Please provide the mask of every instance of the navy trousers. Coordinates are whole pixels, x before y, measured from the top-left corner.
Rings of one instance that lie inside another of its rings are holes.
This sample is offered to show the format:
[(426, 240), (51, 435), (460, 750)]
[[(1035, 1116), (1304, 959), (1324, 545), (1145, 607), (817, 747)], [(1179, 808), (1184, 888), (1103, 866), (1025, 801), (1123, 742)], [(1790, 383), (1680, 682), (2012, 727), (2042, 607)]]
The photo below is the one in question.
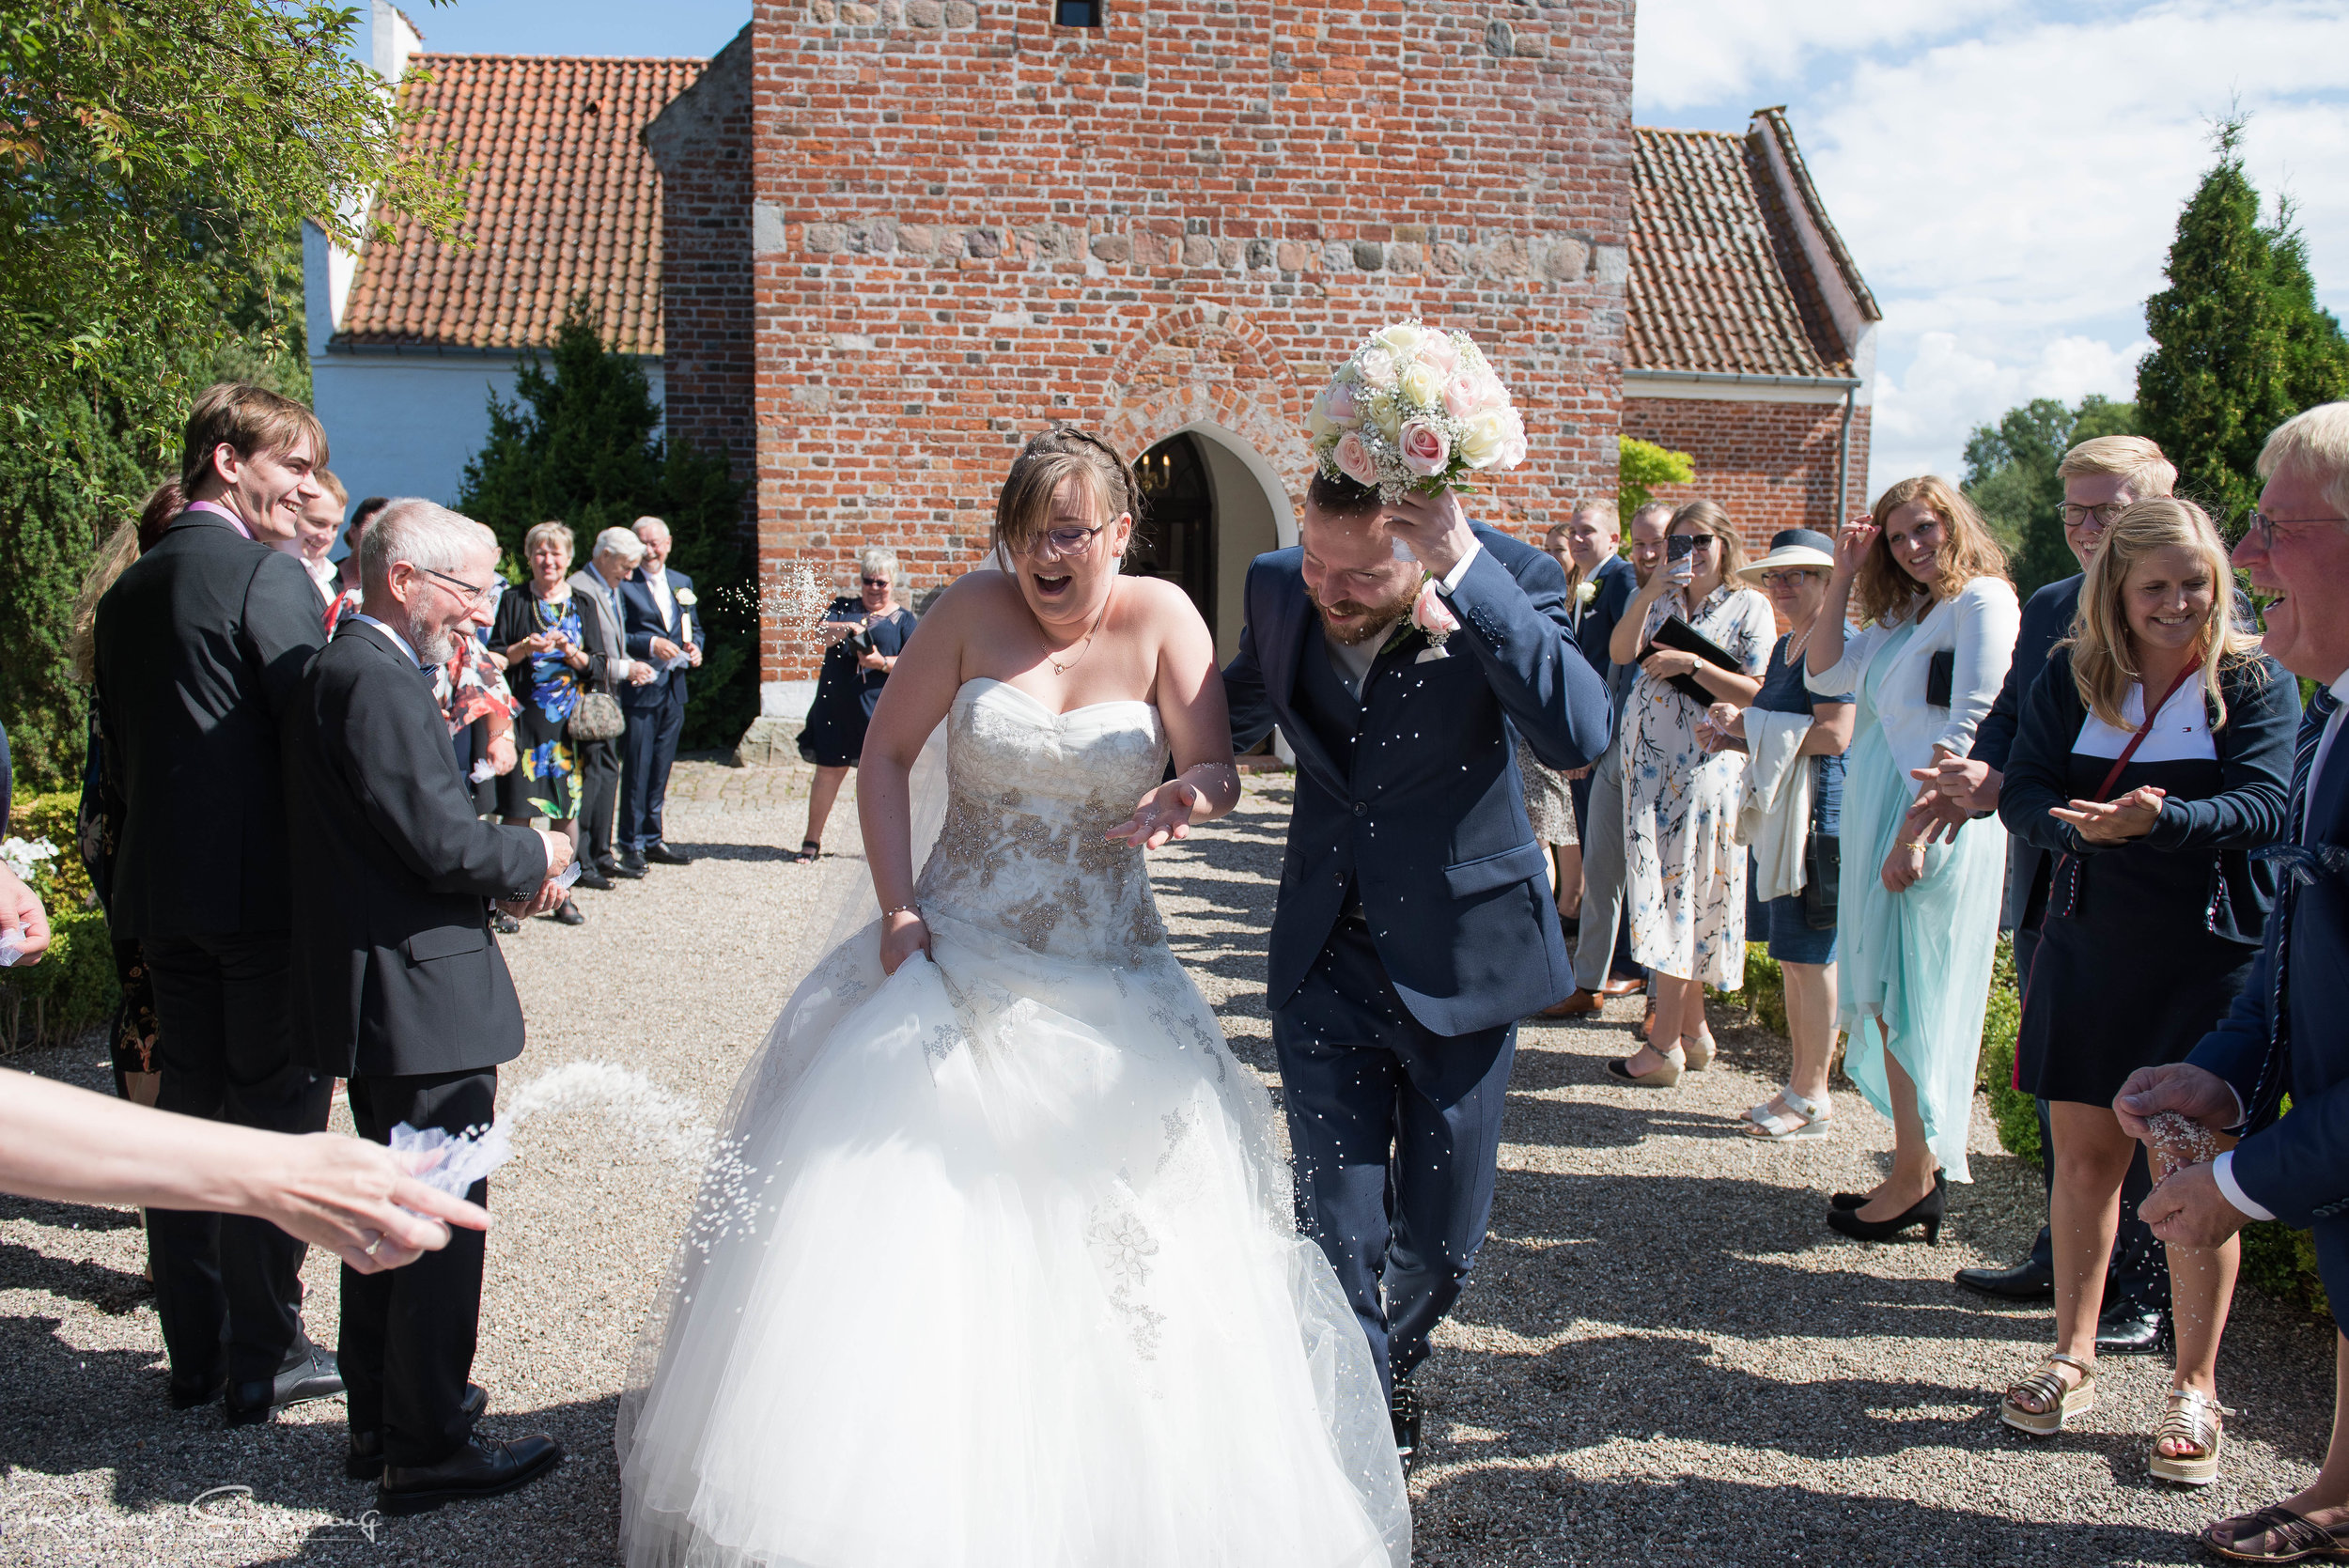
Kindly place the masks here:
[(1365, 926), (1342, 921), (1298, 991), (1273, 1016), (1273, 1032), (1297, 1171), (1299, 1224), (1325, 1251), (1360, 1320), (1384, 1380), (1408, 1374), (1427, 1357), (1431, 1329), (1458, 1298), (1485, 1234), (1493, 1197), (1504, 1098), (1517, 1032), (1514, 1024), (1469, 1036), (1439, 1035), (1417, 1023), (1392, 990)]
[(663, 841), (661, 817), (666, 787), (681, 735), (684, 703), (676, 696), (674, 682), (663, 679), (664, 697), (655, 705), (626, 707), (627, 727), (619, 738), (622, 751), (617, 837), (620, 849), (639, 851)]

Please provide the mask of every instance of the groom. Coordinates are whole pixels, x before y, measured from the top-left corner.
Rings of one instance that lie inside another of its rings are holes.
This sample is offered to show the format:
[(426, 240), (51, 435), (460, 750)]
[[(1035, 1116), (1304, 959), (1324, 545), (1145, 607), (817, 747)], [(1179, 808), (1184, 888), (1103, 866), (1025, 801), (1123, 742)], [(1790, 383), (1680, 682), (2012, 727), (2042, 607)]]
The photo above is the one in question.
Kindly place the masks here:
[[(1399, 1452), (1417, 1448), (1420, 1419), (1408, 1374), (1427, 1356), (1430, 1330), (1456, 1298), (1485, 1234), (1517, 1020), (1572, 988), (1569, 962), (1513, 756), (1517, 734), (1550, 767), (1582, 768), (1607, 745), (1608, 691), (1574, 644), (1563, 570), (1550, 556), (1468, 519), (1453, 495), (1382, 503), (1377, 490), (1317, 474), (1305, 499), (1299, 547), (1257, 557), (1248, 574), (1240, 650), (1225, 675), (1236, 752), (1251, 749), (1277, 723), (1298, 756), (1295, 803), (1269, 947), (1268, 1001), (1297, 1168), (1301, 1222), (1330, 1257), (1387, 1379)], [(1439, 657), (1408, 616), (1424, 577), (1433, 579), (1458, 625)]]

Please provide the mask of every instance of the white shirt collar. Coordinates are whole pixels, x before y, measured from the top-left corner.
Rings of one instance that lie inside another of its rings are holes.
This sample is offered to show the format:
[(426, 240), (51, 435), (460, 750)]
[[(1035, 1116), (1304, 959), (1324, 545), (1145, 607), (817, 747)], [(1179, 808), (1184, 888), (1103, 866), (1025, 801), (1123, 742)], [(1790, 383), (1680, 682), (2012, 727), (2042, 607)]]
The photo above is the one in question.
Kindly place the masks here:
[(413, 647), (402, 634), (386, 623), (363, 612), (353, 612), (350, 618), (359, 623), (375, 628), (392, 642), (419, 670), (424, 667)]

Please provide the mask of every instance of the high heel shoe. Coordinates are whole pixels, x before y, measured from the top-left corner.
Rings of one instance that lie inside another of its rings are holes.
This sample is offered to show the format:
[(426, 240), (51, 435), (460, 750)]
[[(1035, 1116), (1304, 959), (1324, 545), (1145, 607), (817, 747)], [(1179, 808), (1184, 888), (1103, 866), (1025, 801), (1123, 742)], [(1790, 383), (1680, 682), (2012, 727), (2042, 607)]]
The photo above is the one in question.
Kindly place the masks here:
[[(1838, 1192), (1830, 1196), (1830, 1208), (1834, 1210), (1853, 1210), (1862, 1206), (1872, 1200), (1873, 1193), (1862, 1193)], [(1946, 1172), (1937, 1169), (1935, 1175), (1936, 1190), (1946, 1191)]]
[(1692, 1039), (1684, 1037), (1682, 1044), (1688, 1071), (1702, 1071), (1706, 1069), (1718, 1055), (1715, 1042), (1709, 1034)]
[(1664, 1058), (1658, 1066), (1643, 1074), (1631, 1072), (1628, 1065), (1630, 1059), (1611, 1059), (1605, 1063), (1607, 1072), (1616, 1079), (1642, 1087), (1668, 1088), (1676, 1084), (1686, 1065), (1685, 1057), (1676, 1046), (1672, 1051), (1659, 1054)]
[(1826, 1219), (1828, 1227), (1843, 1234), (1864, 1241), (1884, 1241), (1915, 1226), (1922, 1225), (1928, 1245), (1937, 1245), (1938, 1232), (1945, 1215), (1945, 1189), (1937, 1172), (1935, 1186), (1925, 1196), (1905, 1212), (1886, 1221), (1869, 1221), (1859, 1218), (1857, 1209), (1832, 1209)]

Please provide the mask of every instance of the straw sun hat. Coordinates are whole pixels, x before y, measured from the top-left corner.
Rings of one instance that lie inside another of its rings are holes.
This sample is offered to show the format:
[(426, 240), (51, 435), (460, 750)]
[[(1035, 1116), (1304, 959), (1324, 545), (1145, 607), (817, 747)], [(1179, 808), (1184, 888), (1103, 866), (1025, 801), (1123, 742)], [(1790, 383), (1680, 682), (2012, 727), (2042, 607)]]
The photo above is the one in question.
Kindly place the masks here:
[(1758, 583), (1763, 571), (1797, 567), (1831, 572), (1835, 565), (1832, 538), (1817, 531), (1802, 528), (1781, 530), (1772, 537), (1770, 551), (1762, 558), (1744, 567), (1738, 574), (1744, 581)]

